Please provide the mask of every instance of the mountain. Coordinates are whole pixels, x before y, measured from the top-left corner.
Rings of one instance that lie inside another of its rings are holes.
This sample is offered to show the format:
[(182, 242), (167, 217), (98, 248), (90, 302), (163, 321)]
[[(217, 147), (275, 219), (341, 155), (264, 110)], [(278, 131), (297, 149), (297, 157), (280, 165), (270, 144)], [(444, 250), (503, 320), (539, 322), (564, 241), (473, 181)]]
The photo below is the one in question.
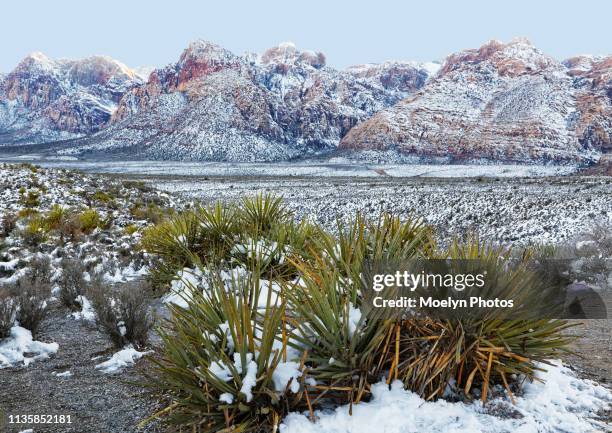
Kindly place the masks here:
[(65, 154), (154, 159), (230, 161), (275, 161), (341, 152), (352, 157), (400, 160), (418, 158), (447, 161), (566, 162), (591, 163), (612, 152), (612, 57), (578, 56), (560, 62), (544, 54), (523, 38), (506, 43), (491, 41), (480, 47), (449, 55), (443, 63), (390, 62), (358, 65), (340, 71), (328, 66), (324, 53), (300, 50), (292, 43), (283, 43), (260, 54), (237, 55), (208, 41), (192, 41), (175, 63), (156, 69), (141, 69), (146, 78), (111, 58), (97, 56), (81, 60), (52, 60), (39, 53), (30, 54), (12, 72), (0, 76), (0, 144), (49, 143), (45, 148)]
[(126, 152), (148, 158), (245, 161), (263, 161), (287, 159), (334, 150), (340, 140), (351, 128), (379, 111), (396, 103), (423, 86), (429, 77), (432, 65), (398, 62), (381, 65), (366, 65), (341, 72), (327, 66), (323, 53), (298, 50), (292, 43), (285, 43), (267, 50), (260, 56), (253, 54), (238, 56), (219, 46), (205, 41), (195, 41), (186, 48), (176, 63), (152, 72), (147, 83), (133, 88), (122, 97), (107, 129), (75, 144), (77, 152)]
[(0, 78), (0, 144), (37, 143), (82, 136), (98, 131), (107, 124), (123, 95), (131, 88), (143, 82), (142, 78), (118, 61), (102, 56), (96, 56), (80, 60), (53, 60), (40, 53), (33, 53), (22, 60), (14, 70)]
[(610, 65), (612, 58), (580, 57), (561, 63), (542, 53), (525, 39), (516, 39), (508, 43), (492, 41), (477, 49), (466, 50), (449, 56), (437, 74), (419, 91), (391, 107), (380, 112), (350, 130), (340, 143), (339, 149), (355, 151), (370, 150), (394, 150), (402, 154), (455, 159), (485, 159), (524, 162), (542, 161), (587, 161), (597, 158), (600, 152), (610, 150), (612, 133)]

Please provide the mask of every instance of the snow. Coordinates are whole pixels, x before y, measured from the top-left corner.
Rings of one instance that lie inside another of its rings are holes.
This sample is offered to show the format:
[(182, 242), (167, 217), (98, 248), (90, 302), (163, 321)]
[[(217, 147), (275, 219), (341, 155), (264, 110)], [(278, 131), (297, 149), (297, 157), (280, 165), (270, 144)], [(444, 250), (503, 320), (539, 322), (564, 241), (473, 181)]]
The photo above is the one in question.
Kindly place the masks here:
[(230, 370), (223, 362), (219, 361), (215, 361), (210, 365), (208, 370), (210, 374), (216, 376), (220, 380), (226, 382), (230, 381), (233, 377)]
[(404, 390), (401, 381), (395, 381), (390, 388), (384, 381), (372, 386), (372, 400), (367, 403), (353, 404), (351, 417), (348, 405), (331, 410), (315, 412), (317, 418), (314, 423), (310, 421), (307, 414), (291, 413), (283, 421), (280, 427), (281, 433), (367, 433), (376, 432), (399, 433), (464, 433), (512, 433), (564, 432), (581, 433), (601, 431), (596, 422), (588, 419), (599, 410), (606, 408), (612, 401), (612, 392), (590, 381), (577, 379), (570, 370), (557, 363), (540, 376), (546, 383), (535, 382), (526, 386), (525, 395), (516, 398), (516, 405), (512, 406), (507, 400), (498, 399), (490, 402), (488, 406), (503, 405), (520, 413), (519, 417), (497, 417), (479, 402), (469, 404), (448, 402), (443, 400), (433, 402), (424, 400), (414, 393)]
[(245, 375), (242, 380), (242, 385), (240, 391), (242, 393), (246, 396), (246, 401), (247, 403), (251, 401), (253, 397), (252, 390), (255, 387), (257, 378), (257, 365), (253, 358), (253, 354), (249, 353), (246, 356), (247, 365), (246, 366), (246, 374), (244, 371), (244, 367), (241, 362), (240, 354), (234, 352), (234, 362), (238, 370), (243, 372)]
[(280, 362), (274, 371), (272, 376), (276, 391), (283, 393), (287, 387), (287, 384), (291, 381), (290, 387), (289, 388), (291, 392), (296, 393), (299, 391), (300, 385), (298, 379), (302, 376), (302, 372), (299, 370), (300, 366), (299, 362), (290, 361), (286, 362)]
[(32, 334), (29, 330), (15, 325), (11, 330), (10, 336), (6, 339), (0, 342), (0, 369), (22, 364), (26, 366), (35, 361), (43, 360), (47, 359), (58, 351), (59, 347), (58, 343), (45, 343), (33, 340)]
[(162, 302), (168, 304), (174, 304), (183, 308), (187, 308), (191, 299), (192, 299), (191, 290), (200, 286), (206, 282), (203, 279), (203, 274), (201, 270), (197, 268), (193, 269), (189, 268), (185, 268), (177, 274), (176, 278), (172, 281), (169, 293), (162, 298)]
[(72, 377), (72, 375), (71, 371), (67, 371), (60, 373), (54, 372), (53, 375), (57, 377)]
[(136, 361), (151, 352), (138, 352), (133, 346), (129, 345), (112, 355), (110, 359), (102, 363), (96, 365), (95, 368), (101, 370), (102, 373), (109, 374), (121, 372), (125, 368), (134, 365)]
[[(323, 161), (308, 161), (259, 163), (253, 162), (187, 162), (165, 161), (110, 161), (106, 162), (80, 161), (66, 161), (40, 160), (34, 162), (43, 167), (76, 169), (89, 172), (121, 174), (172, 175), (199, 176), (268, 176), (347, 177), (382, 177), (380, 170), (384, 170), (386, 176), (402, 178), (414, 177), (437, 178), (483, 177), (536, 177), (566, 175), (576, 171), (576, 167), (571, 165), (505, 164), (492, 163), (485, 161), (475, 161), (469, 164), (454, 164), (422, 163), (420, 159), (403, 157), (398, 163), (392, 162), (391, 156), (384, 152), (364, 152), (360, 155), (351, 154), (351, 158), (333, 157)], [(359, 162), (365, 154), (370, 155), (369, 159), (387, 161), (379, 163)], [(11, 161), (11, 158), (4, 158), (0, 161)]]
[(78, 295), (76, 300), (81, 306), (81, 311), (71, 313), (71, 316), (77, 320), (94, 321), (96, 317), (95, 311), (90, 301), (83, 295)]
[(348, 315), (348, 328), (349, 336), (352, 337), (360, 324), (360, 322), (362, 315), (360, 310), (352, 305), (350, 305)]
[(234, 400), (234, 396), (232, 394), (228, 393), (224, 393), (220, 395), (219, 400), (220, 401), (228, 404), (232, 404)]

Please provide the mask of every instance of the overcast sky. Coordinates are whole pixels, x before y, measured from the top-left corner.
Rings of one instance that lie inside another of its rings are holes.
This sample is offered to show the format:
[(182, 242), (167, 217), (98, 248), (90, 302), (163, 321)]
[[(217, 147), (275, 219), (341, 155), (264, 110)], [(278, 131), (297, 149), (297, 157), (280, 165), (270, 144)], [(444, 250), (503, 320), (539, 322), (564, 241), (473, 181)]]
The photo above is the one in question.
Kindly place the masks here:
[(8, 72), (29, 52), (41, 51), (51, 57), (79, 58), (95, 54), (106, 54), (132, 66), (161, 66), (175, 61), (189, 41), (200, 38), (215, 42), (239, 54), (249, 51), (260, 52), (283, 41), (292, 41), (301, 49), (324, 51), (331, 66), (344, 67), (352, 64), (390, 60), (443, 60), (446, 55), (459, 50), (477, 47), (491, 39), (509, 40), (517, 36), (525, 36), (543, 51), (559, 59), (582, 53), (607, 54), (612, 53), (612, 2), (592, 0), (568, 1), (563, 0), (463, 1), (317, 0), (205, 1), (167, 0), (162, 2), (129, 0), (79, 1), (58, 0), (44, 1), (6, 1), (0, 5), (0, 71)]

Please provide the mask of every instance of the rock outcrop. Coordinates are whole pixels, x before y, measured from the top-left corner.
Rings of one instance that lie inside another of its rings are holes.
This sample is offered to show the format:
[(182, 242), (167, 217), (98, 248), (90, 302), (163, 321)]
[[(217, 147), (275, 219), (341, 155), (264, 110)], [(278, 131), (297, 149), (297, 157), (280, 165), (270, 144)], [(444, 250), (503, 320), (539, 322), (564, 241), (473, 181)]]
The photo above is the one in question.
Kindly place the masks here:
[(75, 61), (69, 60), (53, 60), (40, 53), (33, 53), (22, 60), (14, 70), (0, 79), (0, 144), (29, 143), (36, 143), (81, 136), (99, 131), (107, 124), (119, 101), (128, 90), (143, 82), (140, 77), (120, 62), (103, 56), (97, 56)]
[(132, 89), (122, 98), (108, 128), (79, 144), (77, 149), (97, 152), (138, 150), (139, 154), (151, 158), (246, 161), (262, 161), (287, 159), (334, 150), (342, 137), (354, 126), (376, 112), (397, 102), (422, 86), (429, 76), (429, 70), (420, 64), (396, 63), (369, 68), (369, 73), (353, 70), (339, 71), (327, 66), (323, 53), (297, 50), (293, 44), (285, 43), (267, 50), (260, 56), (252, 55), (238, 56), (210, 42), (196, 41), (189, 45), (176, 63), (152, 72), (147, 83)]
[(416, 93), (388, 109), (383, 110), (351, 130), (342, 140), (339, 147), (346, 150), (396, 150), (401, 153), (429, 157), (443, 157), (455, 159), (485, 159), (522, 162), (547, 161), (588, 161), (610, 146), (610, 135), (609, 58), (590, 61), (574, 59), (563, 64), (542, 53), (524, 39), (517, 39), (506, 44), (492, 40), (478, 49), (468, 50), (449, 56), (435, 77)]

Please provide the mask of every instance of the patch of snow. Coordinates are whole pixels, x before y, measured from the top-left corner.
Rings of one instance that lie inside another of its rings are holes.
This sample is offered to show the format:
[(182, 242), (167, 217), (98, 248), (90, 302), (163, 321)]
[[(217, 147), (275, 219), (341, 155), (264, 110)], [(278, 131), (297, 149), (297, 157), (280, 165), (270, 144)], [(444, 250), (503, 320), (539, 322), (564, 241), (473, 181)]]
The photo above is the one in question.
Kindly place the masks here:
[(58, 351), (59, 347), (58, 343), (45, 343), (33, 340), (31, 331), (15, 325), (11, 330), (10, 336), (5, 340), (0, 343), (0, 369), (5, 368), (23, 363), (26, 366), (35, 361), (47, 359)]
[(273, 373), (273, 379), (276, 391), (280, 392), (284, 392), (287, 387), (287, 384), (291, 381), (289, 388), (293, 393), (298, 393), (300, 386), (298, 379), (302, 376), (302, 372), (299, 370), (300, 364), (297, 362), (289, 361), (279, 363)]
[(96, 365), (95, 368), (101, 370), (102, 373), (109, 374), (120, 372), (125, 368), (134, 365), (137, 360), (150, 353), (149, 351), (145, 352), (139, 352), (130, 345), (112, 355), (110, 359), (102, 363)]
[(92, 306), (90, 301), (83, 295), (78, 295), (76, 300), (81, 306), (81, 311), (71, 313), (71, 316), (77, 320), (94, 321), (96, 317), (95, 311)]
[(247, 354), (246, 359), (247, 363), (246, 368), (246, 373), (244, 373), (244, 367), (241, 362), (240, 354), (236, 353), (234, 355), (234, 362), (238, 370), (242, 370), (243, 374), (246, 374), (242, 380), (242, 385), (240, 391), (242, 393), (246, 396), (246, 401), (247, 403), (251, 401), (253, 397), (252, 390), (255, 387), (257, 378), (257, 365), (255, 361), (253, 361), (253, 355), (250, 353)]
[(234, 400), (234, 396), (232, 394), (228, 393), (224, 393), (220, 395), (219, 400), (220, 401), (228, 404), (232, 404)]
[[(390, 388), (386, 383), (381, 382), (372, 387), (372, 400), (367, 403), (353, 404), (351, 417), (348, 405), (337, 408), (333, 411), (321, 411), (316, 413), (317, 419), (314, 423), (309, 420), (307, 414), (291, 413), (284, 420), (280, 427), (281, 433), (368, 433), (376, 431), (399, 433), (414, 433), (426, 431), (430, 433), (502, 433), (519, 432), (523, 433), (550, 432), (562, 432), (582, 433), (602, 431), (591, 418), (598, 410), (607, 408), (612, 402), (612, 392), (590, 381), (576, 378), (570, 370), (558, 363), (552, 366), (546, 366), (547, 371), (540, 376), (546, 383), (535, 382), (526, 386), (524, 395), (516, 398), (516, 406), (507, 406), (520, 412), (521, 417), (498, 417), (484, 409), (481, 403), (453, 403), (442, 400), (426, 401), (413, 392), (404, 390), (401, 381), (395, 381)], [(498, 399), (488, 404), (510, 405), (506, 400)]]

